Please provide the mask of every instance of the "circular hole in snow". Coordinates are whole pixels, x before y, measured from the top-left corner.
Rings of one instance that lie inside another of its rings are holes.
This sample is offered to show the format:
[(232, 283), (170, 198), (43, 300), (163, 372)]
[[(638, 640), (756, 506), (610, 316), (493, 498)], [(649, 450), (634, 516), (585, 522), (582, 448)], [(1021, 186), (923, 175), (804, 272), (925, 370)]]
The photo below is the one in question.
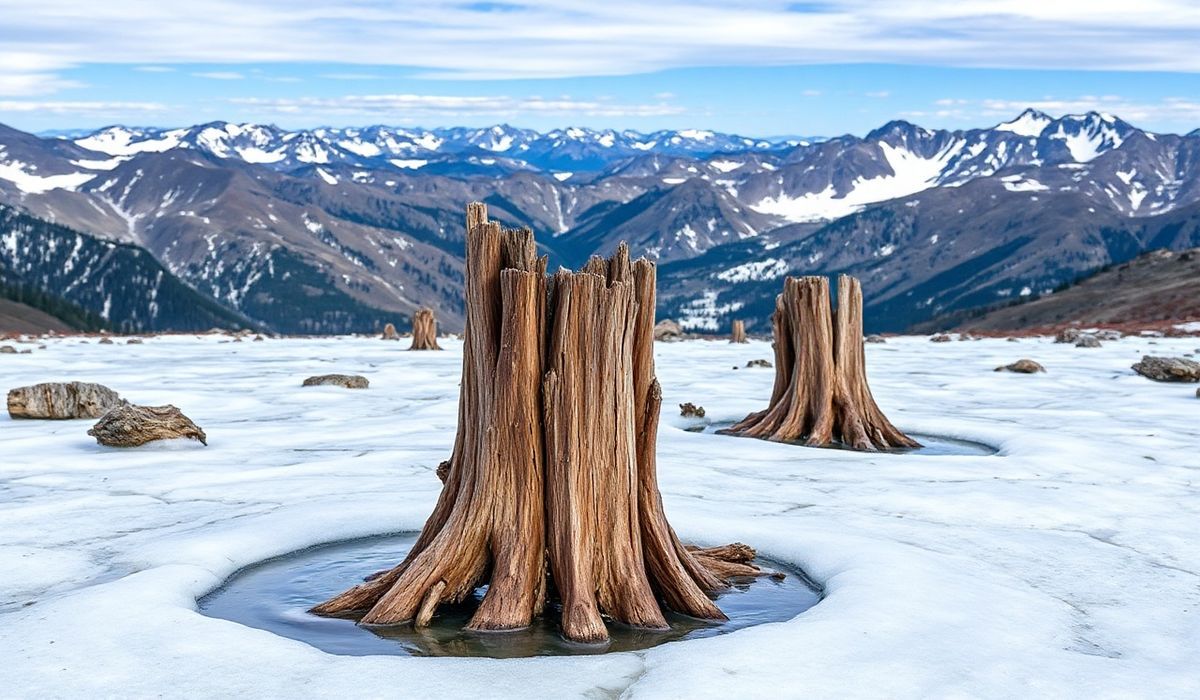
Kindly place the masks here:
[(730, 620), (721, 623), (700, 620), (667, 612), (669, 631), (641, 630), (609, 621), (610, 643), (603, 645), (579, 645), (562, 639), (558, 627), (559, 612), (552, 603), (529, 629), (498, 633), (477, 633), (464, 629), (484, 593), (482, 588), (461, 604), (440, 606), (429, 627), (418, 630), (409, 625), (359, 627), (353, 618), (327, 618), (308, 613), (309, 608), (339, 593), (369, 574), (393, 566), (402, 560), (417, 536), (415, 532), (342, 542), (311, 548), (246, 567), (229, 578), (221, 587), (199, 600), (200, 611), (207, 616), (225, 619), (294, 639), (333, 654), (489, 657), (498, 658), (585, 654), (639, 650), (667, 643), (720, 635), (758, 624), (787, 621), (816, 604), (822, 596), (817, 586), (798, 569), (769, 559), (757, 558), (754, 563), (783, 574), (782, 578), (763, 577), (738, 582), (716, 597), (717, 604)]
[[(957, 438), (912, 432), (905, 433), (920, 443), (922, 447), (910, 449), (901, 448), (869, 454), (887, 454), (933, 456), (989, 456), (998, 454), (999, 448), (983, 443)], [(697, 429), (688, 431), (716, 434), (723, 429), (731, 427), (735, 423), (729, 422), (722, 422), (695, 426)], [(816, 449), (830, 449), (847, 450), (851, 449), (840, 444), (834, 444), (827, 447), (821, 447)], [(811, 447), (797, 441), (783, 443), (804, 447)]]

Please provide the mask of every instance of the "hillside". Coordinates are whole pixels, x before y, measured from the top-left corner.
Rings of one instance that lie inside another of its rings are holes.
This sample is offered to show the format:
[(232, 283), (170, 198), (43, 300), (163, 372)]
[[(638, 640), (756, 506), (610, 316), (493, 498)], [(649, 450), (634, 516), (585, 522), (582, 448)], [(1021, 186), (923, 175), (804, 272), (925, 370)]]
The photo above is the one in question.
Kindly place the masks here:
[(1080, 326), (1150, 326), (1200, 320), (1200, 248), (1179, 252), (1159, 250), (1144, 254), (1126, 263), (1108, 267), (1065, 288), (1026, 302), (993, 310), (975, 317), (946, 318), (928, 325), (930, 329), (939, 324), (964, 330), (997, 331), (1040, 329), (1069, 325)]
[(50, 332), (66, 333), (76, 330), (61, 320), (34, 307), (15, 301), (0, 298), (0, 334), (18, 333), (25, 334), (39, 334)]

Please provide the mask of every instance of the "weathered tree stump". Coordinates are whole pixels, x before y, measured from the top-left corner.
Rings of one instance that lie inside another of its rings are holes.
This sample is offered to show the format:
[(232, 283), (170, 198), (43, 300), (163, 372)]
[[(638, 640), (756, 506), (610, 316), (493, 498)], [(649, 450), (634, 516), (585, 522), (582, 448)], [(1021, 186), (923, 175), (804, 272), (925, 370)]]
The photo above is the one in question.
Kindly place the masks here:
[(708, 595), (724, 588), (726, 577), (760, 575), (743, 546), (737, 555), (687, 550), (667, 523), (657, 485), (655, 450), (661, 395), (652, 364), (655, 266), (644, 259), (631, 263), (623, 244), (612, 259), (593, 258), (580, 272), (561, 271), (547, 279), (545, 257), (538, 258), (530, 229), (507, 230), (487, 220), (485, 205), (473, 202), (467, 212), (466, 326), (458, 429), (451, 457), (437, 469), (444, 490), (406, 560), (313, 609), (319, 615), (362, 613), (361, 623), (427, 625), (441, 603), (462, 601), (486, 582), (488, 591), (467, 627), (477, 630), (509, 630), (527, 627), (543, 610), (552, 590), (561, 601), (563, 635), (572, 640), (594, 642), (608, 639), (602, 615), (633, 626), (661, 629), (667, 626), (660, 602), (680, 613), (707, 619), (725, 619)]
[(437, 343), (437, 323), (432, 309), (426, 307), (418, 310), (412, 318), (413, 340), (409, 350), (442, 350)]
[(393, 324), (389, 322), (385, 326), (382, 332), (381, 339), (384, 340), (399, 340), (400, 336)]
[(838, 281), (837, 312), (831, 310), (829, 282), (825, 277), (788, 277), (772, 318), (775, 341), (776, 377), (768, 408), (749, 415), (723, 433), (790, 442), (801, 441), (810, 446), (826, 446), (838, 443), (853, 449), (867, 451), (920, 446), (892, 425), (878, 407), (867, 384), (862, 326), (862, 294), (858, 280), (842, 274)]
[(743, 320), (733, 320), (732, 322), (730, 343), (748, 343), (748, 340), (746, 336), (744, 322)]

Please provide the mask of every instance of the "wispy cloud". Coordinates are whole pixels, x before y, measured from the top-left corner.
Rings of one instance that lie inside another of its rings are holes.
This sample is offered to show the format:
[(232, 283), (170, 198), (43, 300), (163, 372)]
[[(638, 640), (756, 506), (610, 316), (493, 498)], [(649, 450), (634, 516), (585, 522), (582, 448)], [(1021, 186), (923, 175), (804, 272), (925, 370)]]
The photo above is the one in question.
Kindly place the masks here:
[(234, 98), (230, 100), (234, 104), (251, 107), (262, 112), (282, 114), (310, 114), (349, 116), (369, 116), (401, 120), (409, 120), (433, 116), (442, 117), (487, 116), (501, 118), (530, 114), (555, 116), (630, 117), (663, 116), (684, 113), (683, 108), (664, 101), (646, 104), (626, 104), (605, 100), (582, 100), (569, 97), (549, 98), (535, 97), (422, 95), (418, 94), (380, 94), (376, 95), (353, 95), (333, 98), (315, 97), (287, 98)]
[(134, 67), (134, 71), (149, 73), (168, 73), (175, 72), (175, 68), (167, 66), (153, 65), (143, 65)]
[(241, 73), (233, 71), (206, 71), (204, 72), (194, 72), (189, 75), (196, 77), (217, 80), (241, 80), (246, 77)]
[(833, 0), (789, 5), (775, 0), (730, 3), (723, 0), (661, 0), (651, 3), (628, 0), (582, 3), (535, 0), (510, 3), (428, 0), (424, 2), (350, 2), (298, 7), (272, 0), (242, 0), (233, 11), (228, 0), (194, 0), (188, 3), (163, 3), (158, 0), (119, 0), (81, 5), (77, 0), (0, 0), (6, 48), (74, 65), (97, 61), (143, 64), (176, 63), (228, 64), (323, 60), (350, 65), (401, 65), (416, 68), (429, 78), (519, 78), (621, 75), (680, 67), (882, 62), (950, 66), (1200, 71), (1200, 53), (1194, 50), (1200, 27), (1200, 6), (1190, 0), (1145, 0), (1138, 2), (971, 0), (960, 2)]
[(168, 106), (160, 103), (150, 102), (98, 101), (40, 100), (0, 100), (0, 112), (29, 113), (76, 114), (92, 116), (100, 116), (119, 115), (131, 113), (156, 113), (168, 110)]

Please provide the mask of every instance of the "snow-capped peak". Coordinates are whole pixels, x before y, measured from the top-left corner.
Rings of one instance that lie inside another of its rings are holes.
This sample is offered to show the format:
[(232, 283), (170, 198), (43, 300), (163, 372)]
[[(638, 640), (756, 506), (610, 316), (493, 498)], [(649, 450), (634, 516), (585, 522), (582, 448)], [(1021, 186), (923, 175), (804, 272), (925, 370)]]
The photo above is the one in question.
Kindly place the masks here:
[(1013, 120), (997, 125), (994, 130), (1014, 133), (1021, 136), (1032, 137), (1038, 137), (1052, 121), (1051, 117), (1039, 111), (1029, 108), (1024, 111)]

